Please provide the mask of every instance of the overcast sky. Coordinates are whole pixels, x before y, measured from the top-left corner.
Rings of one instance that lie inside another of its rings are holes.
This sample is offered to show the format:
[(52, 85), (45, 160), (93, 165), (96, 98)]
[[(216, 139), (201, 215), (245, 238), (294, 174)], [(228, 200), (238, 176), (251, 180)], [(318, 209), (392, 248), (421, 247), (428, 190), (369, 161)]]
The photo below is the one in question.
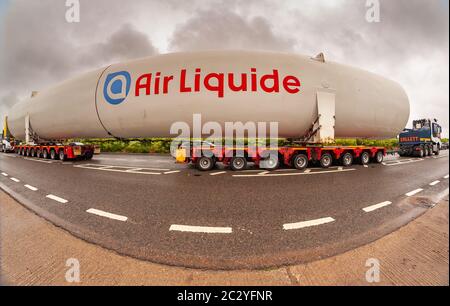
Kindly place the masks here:
[(81, 0), (81, 23), (67, 23), (65, 17), (66, 11), (65, 0), (0, 0), (0, 116), (13, 103), (28, 96), (33, 90), (40, 90), (66, 78), (115, 62), (167, 52), (214, 49), (248, 49), (284, 51), (308, 55), (324, 52), (328, 60), (356, 66), (388, 77), (400, 83), (408, 93), (412, 108), (411, 119), (424, 117), (439, 118), (448, 137), (449, 115), (449, 9), (448, 0), (380, 0), (381, 12), (379, 23), (369, 23), (366, 19), (366, 0), (153, 0)]

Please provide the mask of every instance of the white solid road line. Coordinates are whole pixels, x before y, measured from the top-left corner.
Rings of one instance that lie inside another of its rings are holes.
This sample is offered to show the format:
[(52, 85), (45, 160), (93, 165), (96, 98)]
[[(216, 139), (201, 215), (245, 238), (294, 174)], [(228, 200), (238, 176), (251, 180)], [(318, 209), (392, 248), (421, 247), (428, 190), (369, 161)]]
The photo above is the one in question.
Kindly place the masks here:
[(198, 233), (203, 233), (224, 234), (231, 234), (232, 232), (232, 228), (230, 227), (206, 227), (198, 226), (178, 225), (171, 225), (170, 230), (171, 231), (187, 232)]
[(37, 191), (39, 189), (30, 185), (25, 185), (23, 186), (33, 191)]
[(324, 218), (313, 220), (295, 223), (285, 224), (284, 223), (283, 228), (285, 230), (292, 230), (305, 228), (310, 227), (317, 226), (333, 222), (335, 221), (333, 218), (329, 217), (325, 218)]
[(332, 173), (343, 173), (351, 171), (355, 171), (357, 169), (346, 169), (342, 170), (323, 171), (317, 172), (310, 172), (292, 173), (280, 173), (276, 174), (272, 173), (266, 174), (248, 175), (233, 175), (233, 177), (270, 177), (285, 176), (289, 176), (308, 175), (327, 174)]
[(125, 222), (129, 219), (127, 217), (115, 214), (110, 213), (96, 209), (91, 208), (86, 211), (88, 213), (107, 218), (119, 221)]
[(306, 174), (311, 173), (311, 169), (307, 169), (303, 172)]
[(387, 201), (374, 205), (364, 208), (363, 207), (363, 211), (367, 212), (371, 212), (376, 210), (387, 206), (392, 204), (392, 202), (388, 201)]
[(345, 169), (342, 167), (338, 167), (339, 172), (340, 171), (343, 171)]
[(259, 175), (265, 175), (271, 173), (268, 171), (264, 171), (258, 174)]
[(442, 178), (446, 179), (449, 179), (449, 175), (447, 175)]
[(364, 168), (369, 168), (369, 166), (368, 165), (364, 165)]
[(210, 176), (215, 176), (223, 174), (224, 174), (228, 173), (225, 171), (221, 171), (223, 172), (219, 172), (211, 173)]
[(430, 186), (434, 186), (440, 183), (440, 181), (438, 180), (435, 181), (429, 184)]
[(14, 178), (10, 178), (11, 180), (17, 183), (21, 182), (20, 181), (19, 179), (12, 177)]
[(49, 195), (46, 196), (46, 197), (53, 200), (58, 202), (64, 204), (68, 203), (68, 201), (64, 199), (51, 194)]
[(3, 172), (2, 175), (6, 177), (8, 177), (8, 174)]
[[(153, 175), (160, 175), (163, 173), (155, 172), (147, 172), (124, 170), (108, 169), (111, 167), (118, 167), (120, 166), (108, 166), (100, 168), (94, 167), (85, 166), (79, 165), (77, 165), (73, 167), (79, 168), (86, 169), (103, 171), (114, 172), (123, 173), (134, 174)], [(119, 167), (121, 168), (123, 168), (123, 167)], [(148, 169), (143, 169), (146, 170)]]
[(406, 196), (410, 197), (415, 195), (423, 191), (423, 189), (419, 189), (421, 188), (414, 190), (408, 193), (406, 193)]

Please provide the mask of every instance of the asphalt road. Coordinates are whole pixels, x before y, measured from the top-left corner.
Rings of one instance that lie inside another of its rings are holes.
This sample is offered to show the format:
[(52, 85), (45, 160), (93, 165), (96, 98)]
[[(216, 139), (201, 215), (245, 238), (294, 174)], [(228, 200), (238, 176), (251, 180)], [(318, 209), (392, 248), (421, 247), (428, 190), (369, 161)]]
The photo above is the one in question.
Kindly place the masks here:
[(375, 240), (404, 225), (430, 208), (440, 195), (448, 193), (448, 181), (449, 165), (448, 152), (444, 151), (440, 156), (421, 159), (390, 158), (383, 164), (366, 167), (357, 165), (343, 169), (337, 167), (327, 170), (312, 168), (309, 172), (285, 169), (272, 172), (257, 170), (238, 172), (219, 169), (209, 173), (201, 173), (191, 167), (175, 164), (170, 157), (141, 155), (103, 154), (88, 162), (52, 162), (0, 154), (0, 187), (35, 212), (79, 237), (123, 254), (164, 264), (213, 269), (254, 269), (306, 262), (334, 255)]

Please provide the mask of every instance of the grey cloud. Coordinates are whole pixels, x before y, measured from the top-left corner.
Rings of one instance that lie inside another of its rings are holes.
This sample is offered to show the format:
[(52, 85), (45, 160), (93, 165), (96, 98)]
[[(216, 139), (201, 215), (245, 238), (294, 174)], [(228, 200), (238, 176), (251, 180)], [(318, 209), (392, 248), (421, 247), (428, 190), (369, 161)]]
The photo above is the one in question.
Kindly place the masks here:
[(0, 78), (0, 90), (28, 91), (45, 86), (83, 71), (90, 70), (114, 61), (120, 61), (142, 56), (155, 54), (157, 51), (153, 46), (146, 34), (138, 31), (129, 23), (133, 10), (141, 1), (135, 1), (134, 5), (123, 5), (124, 1), (107, 1), (103, 0), (89, 1), (81, 1), (81, 23), (67, 23), (65, 19), (66, 8), (65, 1), (53, 0), (31, 1), (17, 0), (12, 2), (4, 22), (5, 31), (4, 40), (4, 47), (0, 56), (1, 73)]
[(170, 42), (170, 49), (178, 51), (216, 49), (244, 49), (265, 50), (288, 51), (292, 50), (295, 44), (294, 40), (282, 37), (274, 33), (273, 27), (266, 17), (260, 17), (247, 18), (227, 9), (199, 10), (192, 18), (178, 26)]
[(130, 24), (124, 24), (118, 31), (112, 34), (106, 42), (92, 45), (88, 47), (88, 51), (80, 57), (79, 62), (87, 66), (92, 66), (99, 63), (109, 63), (154, 55), (158, 53), (158, 50), (153, 46), (144, 33), (138, 31)]

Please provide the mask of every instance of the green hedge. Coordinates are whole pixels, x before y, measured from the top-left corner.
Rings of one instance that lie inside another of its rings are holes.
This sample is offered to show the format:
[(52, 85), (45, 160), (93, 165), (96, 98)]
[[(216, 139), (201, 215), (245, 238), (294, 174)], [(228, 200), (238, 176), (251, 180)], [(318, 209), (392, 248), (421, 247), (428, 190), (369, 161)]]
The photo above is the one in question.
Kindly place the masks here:
[[(172, 139), (168, 138), (155, 138), (153, 139), (131, 140), (99, 139), (79, 139), (78, 141), (88, 144), (92, 144), (99, 145), (102, 152), (112, 152), (135, 153), (170, 153), (170, 148)], [(336, 139), (335, 145), (353, 146), (357, 145), (376, 146), (381, 146), (390, 149), (398, 147), (398, 139), (378, 140), (345, 139)], [(262, 141), (244, 139), (244, 140), (238, 142), (245, 145), (252, 144)], [(285, 146), (290, 144), (286, 139), (278, 139), (278, 146)], [(266, 140), (266, 145), (270, 145), (270, 140)], [(222, 144), (225, 144), (225, 140), (223, 140)], [(234, 144), (236, 144), (235, 140)]]

